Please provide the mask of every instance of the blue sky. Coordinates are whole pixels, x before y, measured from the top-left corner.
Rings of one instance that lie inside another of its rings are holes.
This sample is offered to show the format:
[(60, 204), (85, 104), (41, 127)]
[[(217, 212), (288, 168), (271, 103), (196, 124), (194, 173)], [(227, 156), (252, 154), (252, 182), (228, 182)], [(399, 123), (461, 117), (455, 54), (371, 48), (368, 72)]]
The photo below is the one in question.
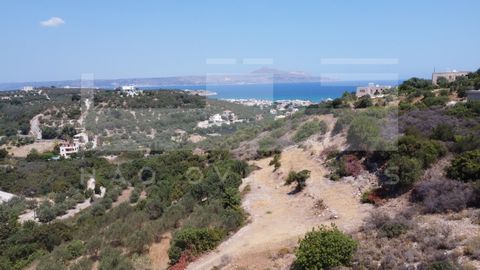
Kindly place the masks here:
[[(336, 73), (370, 73), (395, 74), (400, 78), (415, 76), (428, 77), (434, 67), (438, 70), (475, 70), (480, 67), (480, 38), (478, 34), (480, 1), (474, 0), (447, 1), (439, 0), (394, 0), (390, 1), (370, 0), (361, 1), (347, 0), (286, 1), (282, 0), (189, 0), (154, 1), (112, 0), (43, 0), (2, 1), (0, 11), (0, 82), (61, 80), (66, 79), (79, 79), (82, 73), (94, 73), (96, 78), (157, 77), (175, 75), (200, 75), (208, 73), (234, 73), (249, 72), (266, 64), (242, 64), (242, 59), (249, 58), (271, 59), (274, 64), (266, 66), (286, 70), (304, 71), (316, 75)], [(332, 58), (393, 59), (393, 63), (373, 65), (325, 64), (324, 60)], [(208, 65), (206, 60), (219, 58), (236, 59), (234, 65)]]

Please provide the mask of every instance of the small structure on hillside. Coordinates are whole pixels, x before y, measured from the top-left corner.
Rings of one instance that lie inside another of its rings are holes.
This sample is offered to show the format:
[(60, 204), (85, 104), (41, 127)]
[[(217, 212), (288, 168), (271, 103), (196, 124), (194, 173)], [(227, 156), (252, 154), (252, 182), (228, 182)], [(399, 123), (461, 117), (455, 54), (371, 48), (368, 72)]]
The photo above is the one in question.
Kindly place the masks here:
[(467, 91), (467, 100), (470, 101), (479, 101), (480, 99), (480, 90), (469, 90), (471, 91)]
[(368, 86), (358, 87), (357, 86), (356, 95), (358, 97), (360, 97), (368, 95), (371, 97), (384, 94), (384, 92), (392, 88), (390, 87), (392, 86), (373, 84), (375, 83), (369, 83)]
[(22, 90), (27, 92), (35, 90), (34, 89), (34, 87), (32, 86), (24, 86), (22, 89)]
[(78, 144), (70, 143), (65, 143), (60, 146), (60, 156), (64, 157), (65, 158), (70, 158), (71, 155), (75, 153), (78, 153), (79, 149), (79, 145)]
[(208, 128), (214, 126), (221, 126), (224, 124), (229, 125), (235, 123), (239, 123), (245, 121), (242, 119), (238, 119), (238, 118), (235, 114), (235, 113), (229, 110), (225, 110), (220, 114), (215, 114), (211, 116), (210, 116), (208, 120), (198, 122), (197, 125), (198, 128)]
[(65, 158), (69, 158), (72, 154), (77, 153), (78, 153), (80, 149), (82, 149), (86, 148), (88, 143), (89, 143), (89, 138), (87, 134), (82, 132), (77, 134), (73, 136), (73, 143), (65, 143), (60, 146), (60, 156), (64, 157)]
[(450, 72), (436, 72), (432, 73), (432, 84), (434, 85), (438, 85), (438, 81), (441, 77), (445, 78), (448, 82), (452, 82), (456, 80), (458, 77), (465, 76), (470, 72), (466, 71), (458, 71), (454, 70)]
[(119, 92), (126, 94), (128, 96), (132, 97), (137, 95), (141, 93), (142, 91), (138, 89), (139, 88), (134, 85), (124, 85), (126, 86), (121, 86), (120, 89), (121, 91)]

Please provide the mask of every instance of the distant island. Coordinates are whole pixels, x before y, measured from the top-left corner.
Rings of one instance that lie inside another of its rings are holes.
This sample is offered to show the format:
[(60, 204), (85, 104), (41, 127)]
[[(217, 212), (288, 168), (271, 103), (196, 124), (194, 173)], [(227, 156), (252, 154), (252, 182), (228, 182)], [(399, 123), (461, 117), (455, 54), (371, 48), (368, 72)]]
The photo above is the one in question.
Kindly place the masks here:
[[(95, 79), (95, 87), (102, 88), (113, 89), (123, 85), (135, 85), (139, 87), (168, 86), (179, 86), (210, 85), (231, 85), (254, 84), (287, 83), (324, 82), (329, 82), (336, 81), (332, 78), (328, 78), (319, 76), (314, 76), (304, 72), (292, 71), (285, 71), (269, 68), (260, 68), (249, 73), (243, 74), (224, 74), (208, 75), (186, 76), (173, 76), (165, 77), (117, 79)], [(0, 90), (9, 90), (20, 89), (27, 85), (35, 87), (46, 87), (69, 88), (77, 88), (81, 86), (81, 79), (76, 80), (49, 81), (33, 82), (22, 82), (0, 83)]]

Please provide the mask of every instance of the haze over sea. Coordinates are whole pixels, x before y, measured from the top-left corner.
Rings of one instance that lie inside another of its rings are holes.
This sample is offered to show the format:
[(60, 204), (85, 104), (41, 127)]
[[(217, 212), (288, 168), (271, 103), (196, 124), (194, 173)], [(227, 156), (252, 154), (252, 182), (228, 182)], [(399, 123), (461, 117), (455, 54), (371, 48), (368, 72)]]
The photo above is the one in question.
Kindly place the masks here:
[[(317, 102), (331, 98), (332, 99), (339, 97), (345, 92), (355, 92), (357, 86), (365, 86), (369, 82), (341, 82), (329, 83), (313, 82), (311, 83), (285, 83), (263, 84), (220, 85), (203, 85), (179, 86), (141, 87), (140, 88), (144, 90), (180, 89), (201, 90), (206, 90), (217, 93), (217, 95), (209, 96), (209, 98), (222, 99), (251, 99), (274, 100), (292, 100), (296, 99), (307, 100)], [(373, 82), (375, 83), (395, 86), (399, 83), (396, 81)]]

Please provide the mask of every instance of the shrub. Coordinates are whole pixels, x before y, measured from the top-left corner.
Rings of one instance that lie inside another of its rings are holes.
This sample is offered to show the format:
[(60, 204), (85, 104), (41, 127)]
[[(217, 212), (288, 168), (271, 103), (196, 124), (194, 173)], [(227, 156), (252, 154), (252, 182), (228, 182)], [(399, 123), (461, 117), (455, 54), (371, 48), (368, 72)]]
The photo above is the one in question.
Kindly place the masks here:
[(356, 101), (358, 102), (355, 102), (355, 108), (365, 108), (369, 107), (373, 105), (371, 99), (369, 95), (365, 95), (367, 96), (363, 96)]
[(126, 256), (122, 256), (122, 254), (117, 249), (113, 249), (113, 248), (108, 247), (103, 250), (102, 249), (99, 267), (99, 270), (109, 270), (114, 269), (123, 270), (134, 269), (133, 266)]
[(225, 235), (224, 231), (219, 229), (201, 228), (186, 228), (177, 232), (172, 240), (172, 244), (169, 251), (169, 257), (172, 264), (176, 263), (180, 257), (183, 251), (188, 250), (191, 254), (195, 256), (212, 249), (221, 241)]
[(446, 153), (446, 148), (442, 144), (437, 141), (430, 140), (419, 137), (408, 135), (400, 138), (398, 142), (398, 150), (399, 154), (403, 156), (415, 158), (422, 162), (422, 167), (425, 168), (429, 167), (429, 166)]
[(451, 166), (447, 168), (447, 176), (453, 179), (456, 179), (464, 181), (474, 181), (480, 179), (480, 150), (476, 150), (472, 151), (468, 151), (456, 157), (452, 161)]
[(327, 130), (327, 126), (325, 122), (323, 121), (314, 120), (306, 123), (301, 126), (294, 136), (293, 139), (296, 143), (303, 141), (313, 135), (317, 133), (324, 134)]
[(395, 238), (403, 234), (409, 230), (411, 226), (408, 215), (401, 213), (392, 218), (386, 213), (381, 211), (375, 211), (377, 212), (372, 212), (365, 222), (364, 229), (369, 230), (377, 230), (380, 237)]
[(431, 137), (433, 139), (443, 141), (453, 141), (454, 139), (454, 128), (451, 126), (450, 125), (441, 123), (442, 124), (437, 125), (437, 126), (433, 131)]
[(429, 97), (425, 98), (422, 100), (424, 104), (428, 107), (437, 106), (444, 106), (448, 100), (448, 97), (444, 96), (439, 96), (437, 97)]
[(298, 183), (297, 184), (295, 188), (290, 194), (294, 194), (299, 192), (303, 190), (303, 189), (306, 185), (306, 181), (310, 176), (310, 171), (308, 170), (303, 170), (299, 172), (291, 171), (290, 171), (285, 182), (285, 185), (289, 185), (294, 182)]
[(82, 255), (85, 249), (85, 247), (82, 241), (78, 240), (75, 240), (67, 244), (66, 248), (68, 252), (69, 256), (69, 260), (76, 258)]
[(49, 222), (55, 219), (56, 215), (55, 211), (51, 203), (47, 201), (44, 201), (38, 208), (36, 212), (37, 217), (39, 220), (39, 221), (44, 223)]
[(299, 246), (295, 253), (296, 257), (294, 268), (299, 270), (306, 269), (318, 270), (341, 266), (348, 266), (357, 247), (357, 243), (349, 236), (338, 230), (338, 229), (335, 225), (330, 229), (322, 225), (318, 230), (313, 229), (312, 231), (307, 233), (304, 238), (300, 241)]
[(0, 160), (6, 158), (8, 156), (8, 152), (7, 150), (2, 148), (1, 150), (0, 148)]
[(445, 213), (449, 211), (457, 212), (465, 209), (472, 199), (473, 189), (468, 185), (460, 182), (444, 179), (440, 180), (430, 180), (417, 183), (413, 189), (411, 195), (411, 201), (418, 203), (422, 206), (423, 212), (428, 213)]
[(274, 166), (274, 172), (279, 169), (281, 165), (280, 160), (280, 154), (275, 154), (272, 160), (270, 161), (269, 166)]
[(331, 161), (329, 164), (333, 171), (330, 175), (330, 180), (337, 180), (342, 177), (349, 176), (355, 176), (355, 177), (359, 175), (363, 168), (361, 163), (355, 155), (349, 155), (344, 155), (337, 159)]
[(152, 239), (150, 235), (144, 230), (141, 230), (137, 231), (127, 239), (127, 244), (131, 252), (136, 252), (134, 253), (142, 254), (144, 251), (146, 246), (150, 243)]
[(380, 133), (380, 129), (378, 123), (378, 119), (368, 116), (361, 115), (353, 119), (347, 133), (347, 142), (349, 143), (352, 150), (366, 151), (370, 151), (376, 149), (382, 143), (382, 139)]
[(389, 188), (393, 188), (397, 190), (403, 191), (410, 188), (420, 177), (422, 173), (421, 164), (417, 159), (396, 155), (389, 161), (387, 167), (384, 171), (386, 177), (386, 181), (383, 181), (383, 186)]
[(464, 253), (470, 257), (475, 260), (480, 260), (480, 236), (476, 236), (468, 240), (464, 250)]
[(93, 261), (87, 258), (83, 257), (75, 263), (68, 269), (71, 270), (91, 270), (93, 265)]
[(132, 191), (129, 201), (130, 199), (130, 203), (135, 203), (139, 200), (140, 196), (140, 193), (138, 189), (136, 188)]

